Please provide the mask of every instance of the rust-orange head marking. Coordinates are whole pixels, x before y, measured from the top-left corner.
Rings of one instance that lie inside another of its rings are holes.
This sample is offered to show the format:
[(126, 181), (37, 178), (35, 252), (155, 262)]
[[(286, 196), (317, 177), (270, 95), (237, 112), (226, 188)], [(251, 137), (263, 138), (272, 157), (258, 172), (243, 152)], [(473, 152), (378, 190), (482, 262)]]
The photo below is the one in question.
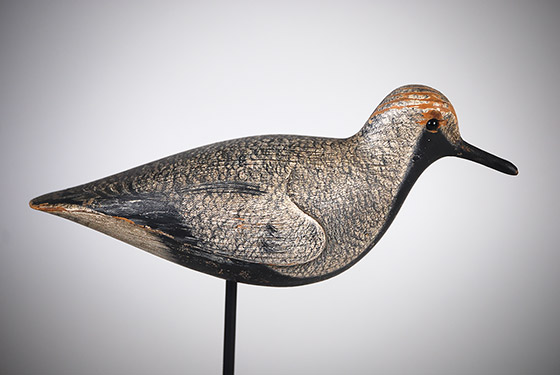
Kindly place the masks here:
[(407, 85), (399, 88), (390, 93), (380, 104), (376, 109), (370, 118), (370, 123), (374, 117), (394, 109), (413, 108), (419, 110), (423, 118), (421, 125), (425, 125), (430, 119), (437, 119), (442, 127), (447, 125), (447, 121), (451, 117), (456, 119), (456, 114), (452, 105), (446, 97), (438, 91), (427, 86), (419, 85)]

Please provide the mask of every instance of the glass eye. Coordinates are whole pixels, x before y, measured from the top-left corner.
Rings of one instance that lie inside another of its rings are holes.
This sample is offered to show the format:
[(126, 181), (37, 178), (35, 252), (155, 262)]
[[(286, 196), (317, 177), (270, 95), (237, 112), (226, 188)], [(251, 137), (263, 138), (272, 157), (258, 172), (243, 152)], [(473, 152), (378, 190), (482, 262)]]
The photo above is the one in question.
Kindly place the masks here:
[(431, 118), (426, 124), (426, 129), (430, 131), (434, 131), (438, 129), (439, 127), (439, 120), (434, 118)]

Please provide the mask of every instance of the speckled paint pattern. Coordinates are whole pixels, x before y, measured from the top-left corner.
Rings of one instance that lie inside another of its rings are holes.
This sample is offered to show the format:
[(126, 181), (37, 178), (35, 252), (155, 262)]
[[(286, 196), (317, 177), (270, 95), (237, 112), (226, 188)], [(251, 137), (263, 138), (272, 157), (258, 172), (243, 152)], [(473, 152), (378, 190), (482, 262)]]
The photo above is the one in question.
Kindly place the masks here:
[(518, 170), (510, 163), (468, 145), (459, 135), (456, 114), (450, 102), (438, 91), (423, 85), (408, 85), (395, 90), (384, 99), (358, 133), (346, 139), (275, 135), (244, 138), (217, 143), (183, 152), (97, 181), (38, 197), (30, 203), (31, 207), (58, 215), (85, 225), (184, 266), (216, 276), (241, 282), (274, 286), (301, 285), (326, 279), (344, 271), (366, 254), (377, 242), (390, 224), (415, 180), (429, 164), (441, 157), (451, 155), (465, 157), (510, 174), (516, 174)]

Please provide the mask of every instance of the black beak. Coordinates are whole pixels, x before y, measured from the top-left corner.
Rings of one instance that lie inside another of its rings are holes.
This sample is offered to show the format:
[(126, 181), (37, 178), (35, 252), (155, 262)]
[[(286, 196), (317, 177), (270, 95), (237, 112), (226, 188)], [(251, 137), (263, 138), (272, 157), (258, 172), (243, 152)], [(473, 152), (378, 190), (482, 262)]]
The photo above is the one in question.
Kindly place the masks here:
[(509, 175), (518, 175), (518, 168), (510, 162), (504, 159), (498, 157), (471, 145), (461, 139), (461, 143), (456, 148), (455, 156), (470, 160), (481, 164)]

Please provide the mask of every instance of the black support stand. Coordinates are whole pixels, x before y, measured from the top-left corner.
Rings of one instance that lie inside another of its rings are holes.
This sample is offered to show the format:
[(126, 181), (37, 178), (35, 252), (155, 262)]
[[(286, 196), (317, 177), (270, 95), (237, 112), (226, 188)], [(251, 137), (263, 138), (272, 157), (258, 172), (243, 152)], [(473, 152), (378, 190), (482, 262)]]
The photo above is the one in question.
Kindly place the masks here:
[(223, 375), (234, 375), (235, 344), (236, 318), (237, 283), (236, 281), (226, 280), (225, 316), (224, 337), (223, 368)]

